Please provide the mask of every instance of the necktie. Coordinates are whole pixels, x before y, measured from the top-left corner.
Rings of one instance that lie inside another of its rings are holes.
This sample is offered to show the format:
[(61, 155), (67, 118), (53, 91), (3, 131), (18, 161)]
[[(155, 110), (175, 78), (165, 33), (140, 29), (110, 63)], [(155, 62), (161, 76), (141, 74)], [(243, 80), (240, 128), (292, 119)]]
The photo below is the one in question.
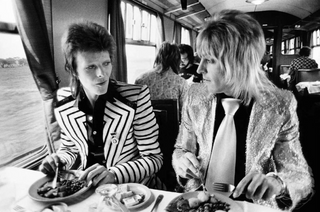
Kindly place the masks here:
[(221, 102), (225, 112), (225, 116), (220, 125), (216, 135), (213, 148), (211, 154), (209, 165), (207, 172), (206, 183), (205, 182), (206, 187), (209, 191), (213, 191), (212, 186), (212, 182), (228, 183), (234, 185), (235, 166), (236, 156), (236, 131), (233, 117), (236, 112), (239, 108), (240, 100), (235, 99), (231, 98), (226, 98), (221, 100)]

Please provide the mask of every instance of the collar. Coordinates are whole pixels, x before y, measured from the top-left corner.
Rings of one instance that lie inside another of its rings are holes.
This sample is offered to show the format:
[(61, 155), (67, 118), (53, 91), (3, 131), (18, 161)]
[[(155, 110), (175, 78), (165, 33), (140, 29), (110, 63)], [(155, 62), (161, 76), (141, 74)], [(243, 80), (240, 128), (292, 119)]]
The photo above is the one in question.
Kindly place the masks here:
[[(90, 108), (90, 103), (84, 91), (83, 87), (81, 87), (78, 96), (76, 97), (75, 102), (73, 106), (79, 108), (79, 110), (87, 114), (92, 114), (92, 110)], [(115, 83), (113, 80), (109, 80), (109, 82), (108, 89), (106, 93), (101, 95), (98, 97), (97, 102), (103, 100), (101, 101), (107, 102), (105, 101), (114, 102), (115, 100), (116, 94), (117, 92)]]
[[(249, 105), (245, 105), (241, 103), (240, 104), (239, 108), (237, 112), (241, 110), (243, 110), (248, 116), (248, 114), (250, 115), (253, 105), (254, 101), (253, 99), (251, 100)], [(221, 104), (221, 99), (226, 98), (235, 98), (230, 96), (229, 96), (223, 93), (218, 93), (220, 94), (216, 94), (217, 100), (218, 103)]]

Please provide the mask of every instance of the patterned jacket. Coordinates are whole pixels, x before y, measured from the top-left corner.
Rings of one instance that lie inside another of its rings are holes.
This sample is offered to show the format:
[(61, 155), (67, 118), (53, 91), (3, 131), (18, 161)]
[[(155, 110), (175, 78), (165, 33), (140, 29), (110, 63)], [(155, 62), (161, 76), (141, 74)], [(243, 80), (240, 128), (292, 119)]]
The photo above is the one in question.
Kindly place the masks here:
[[(163, 162), (163, 158), (158, 141), (158, 126), (151, 104), (148, 86), (132, 85), (116, 82), (115, 84), (116, 90), (123, 98), (114, 97), (114, 102), (107, 101), (105, 105), (103, 135), (104, 146), (105, 166), (109, 169), (113, 170), (116, 176), (118, 183), (123, 183), (134, 182), (157, 188), (160, 185), (158, 179), (153, 175), (160, 170)], [(76, 99), (72, 98), (71, 93), (69, 88), (63, 88), (58, 90), (58, 98), (67, 97), (58, 103), (60, 105), (55, 108), (55, 115), (61, 129), (61, 144), (57, 152), (60, 157), (67, 162), (68, 169), (74, 164), (78, 155), (80, 156), (81, 162), (79, 169), (83, 169), (86, 167), (88, 151), (88, 140), (87, 129), (85, 125), (86, 119), (86, 114), (78, 109), (75, 103)], [(111, 142), (115, 135), (119, 142)]]
[(160, 74), (161, 66), (158, 66), (152, 70), (145, 73), (140, 76), (135, 80), (135, 84), (145, 85), (149, 86), (151, 98), (152, 100), (163, 99), (177, 99), (179, 103), (179, 109), (181, 110), (186, 92), (189, 87), (188, 82), (183, 78), (173, 72), (171, 68), (164, 72)]
[(292, 89), (292, 85), (295, 85), (296, 78), (295, 74), (298, 69), (311, 69), (319, 67), (315, 60), (308, 57), (302, 56), (292, 60), (292, 61), (289, 68), (290, 81), (289, 84), (291, 87)]
[[(291, 208), (312, 191), (313, 181), (308, 165), (303, 155), (299, 138), (299, 123), (296, 111), (297, 103), (294, 96), (291, 92), (274, 88), (274, 90), (264, 93), (263, 98), (258, 102), (254, 103), (251, 111), (247, 133), (246, 146), (246, 172), (255, 171), (266, 174), (270, 172), (276, 172), (283, 179), (287, 186), (292, 203)], [(213, 141), (216, 105), (216, 96), (207, 94), (203, 85), (196, 84), (191, 86), (185, 102), (185, 106), (182, 112), (182, 119), (179, 134), (177, 139), (173, 156), (173, 166), (176, 167), (177, 159), (183, 155), (187, 151), (201, 156), (201, 171), (205, 173), (208, 167)], [(263, 201), (259, 200), (257, 203), (269, 206), (275, 208), (280, 208), (275, 198), (270, 201)], [(187, 183), (191, 188), (200, 185), (197, 180), (191, 179)]]

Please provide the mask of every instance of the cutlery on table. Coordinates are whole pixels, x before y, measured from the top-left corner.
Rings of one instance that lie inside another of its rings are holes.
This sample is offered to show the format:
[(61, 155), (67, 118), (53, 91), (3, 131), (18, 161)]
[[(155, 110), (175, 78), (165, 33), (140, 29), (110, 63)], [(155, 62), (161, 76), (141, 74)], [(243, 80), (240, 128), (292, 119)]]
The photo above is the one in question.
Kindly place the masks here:
[(159, 204), (162, 200), (164, 196), (162, 194), (158, 196), (153, 207), (150, 212), (155, 212), (156, 209)]
[(235, 190), (235, 186), (230, 184), (224, 183), (214, 182), (212, 185), (213, 190), (221, 193), (222, 194), (223, 194), (229, 197), (234, 191)]
[(57, 182), (59, 169), (57, 166), (54, 178), (52, 182), (52, 187), (53, 189), (57, 187)]

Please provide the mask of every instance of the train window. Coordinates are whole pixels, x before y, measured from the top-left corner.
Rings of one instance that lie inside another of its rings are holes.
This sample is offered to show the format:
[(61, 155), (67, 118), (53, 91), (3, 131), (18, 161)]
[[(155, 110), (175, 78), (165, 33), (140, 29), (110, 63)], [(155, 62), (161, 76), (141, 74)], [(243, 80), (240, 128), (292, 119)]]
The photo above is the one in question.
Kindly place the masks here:
[(299, 51), (302, 46), (302, 41), (301, 43), (300, 37), (294, 37), (282, 41), (281, 48), (282, 55), (283, 54), (298, 54)]
[(316, 60), (317, 63), (320, 64), (320, 56), (319, 58), (320, 52), (320, 29), (317, 29), (313, 31), (311, 35), (311, 39), (312, 55), (311, 57)]
[(121, 6), (122, 16), (124, 21), (126, 38), (126, 48), (128, 71), (128, 83), (134, 83), (135, 79), (140, 75), (145, 72), (151, 69), (155, 58), (156, 50), (156, 41), (158, 40), (157, 25), (157, 20), (155, 14), (150, 11), (126, 1), (122, 1)]
[(21, 39), (16, 29), (11, 0), (2, 0), (0, 3), (0, 81), (0, 133), (0, 168), (8, 165), (24, 167), (33, 167), (39, 159), (45, 155), (46, 151), (45, 144), (46, 144), (45, 121), (41, 97), (34, 80), (30, 69), (27, 62)]
[[(156, 50), (154, 46), (144, 46), (133, 44), (126, 44), (127, 63), (128, 69), (127, 78), (128, 76), (128, 83), (134, 83), (135, 79), (140, 75), (147, 71), (152, 69), (154, 60), (155, 60), (155, 52)], [(139, 52), (139, 54), (136, 53)]]
[(312, 46), (320, 46), (320, 29), (315, 30), (313, 31), (311, 36), (312, 36), (311, 40), (312, 42)]
[(126, 38), (127, 42), (139, 44), (150, 45), (155, 45), (155, 40), (156, 40), (155, 36), (157, 31), (155, 27), (157, 24), (155, 15), (150, 12), (139, 7), (125, 1), (121, 1), (121, 7), (122, 15), (124, 22), (126, 34)]
[(190, 32), (187, 28), (183, 27), (182, 26), (181, 37), (181, 43), (191, 45), (190, 42), (191, 44), (190, 39)]

